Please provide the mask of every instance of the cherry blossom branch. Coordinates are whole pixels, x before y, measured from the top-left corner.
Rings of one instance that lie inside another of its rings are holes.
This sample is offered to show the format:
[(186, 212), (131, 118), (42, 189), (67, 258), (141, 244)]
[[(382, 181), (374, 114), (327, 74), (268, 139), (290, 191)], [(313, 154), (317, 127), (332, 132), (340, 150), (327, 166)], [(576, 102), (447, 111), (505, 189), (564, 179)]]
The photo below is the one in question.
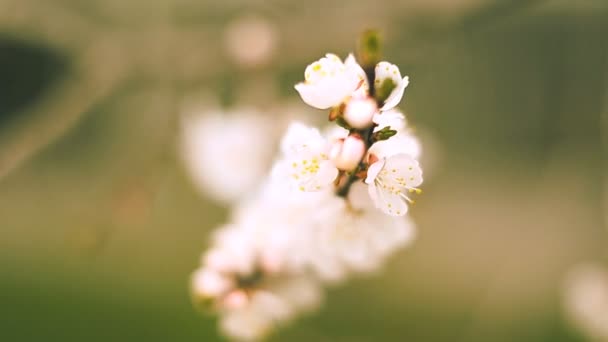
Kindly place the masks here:
[[(281, 141), (281, 155), (274, 163), (271, 173), (256, 193), (235, 208), (231, 222), (219, 228), (211, 247), (202, 258), (201, 267), (192, 274), (192, 289), (195, 301), (218, 313), (220, 328), (230, 337), (240, 340), (256, 340), (265, 337), (275, 329), (318, 307), (322, 299), (324, 285), (333, 284), (348, 277), (352, 273), (373, 271), (396, 249), (412, 239), (414, 226), (407, 218), (408, 206), (413, 201), (408, 194), (421, 191), (417, 188), (422, 182), (422, 170), (417, 160), (420, 149), (416, 140), (407, 129), (405, 117), (397, 108), (410, 79), (402, 76), (396, 65), (380, 60), (380, 42), (376, 32), (370, 31), (363, 34), (356, 59), (351, 53), (343, 62), (337, 55), (329, 53), (307, 66), (304, 73), (305, 80), (295, 85), (303, 101), (315, 108), (330, 111), (329, 120), (337, 124), (323, 135), (319, 129), (297, 122), (291, 123)], [(355, 183), (365, 179), (365, 185)]]
[[(375, 77), (375, 66), (380, 58), (380, 39), (378, 33), (372, 29), (363, 33), (360, 39), (357, 54), (357, 59), (361, 61), (361, 66), (365, 74), (369, 88), (369, 96), (375, 99), (376, 90)], [(344, 183), (336, 191), (337, 196), (345, 198), (347, 197), (351, 187), (355, 182), (361, 179), (362, 172), (366, 171), (366, 165), (364, 159), (362, 159), (356, 169), (349, 173)], [(371, 127), (361, 130), (351, 129), (351, 134), (355, 133), (361, 136), (365, 145), (365, 154), (373, 144), (372, 137), (374, 128), (378, 125), (374, 123)], [(379, 107), (383, 104), (376, 99), (377, 104)]]

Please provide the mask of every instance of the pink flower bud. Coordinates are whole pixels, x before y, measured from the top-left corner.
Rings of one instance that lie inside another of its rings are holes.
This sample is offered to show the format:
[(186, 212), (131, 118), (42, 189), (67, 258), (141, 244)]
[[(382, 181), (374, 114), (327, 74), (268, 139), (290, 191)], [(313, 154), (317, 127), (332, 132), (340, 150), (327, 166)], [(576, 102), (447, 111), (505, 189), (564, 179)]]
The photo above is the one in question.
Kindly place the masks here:
[(223, 300), (223, 304), (225, 308), (233, 310), (238, 309), (243, 307), (247, 304), (249, 300), (247, 294), (242, 290), (235, 290), (230, 292), (225, 296)]
[(334, 142), (330, 151), (330, 157), (337, 168), (346, 171), (353, 171), (358, 165), (365, 153), (365, 144), (359, 136), (355, 135), (351, 135), (346, 138)]
[(281, 272), (280, 271), (283, 265), (283, 261), (281, 257), (277, 251), (263, 251), (261, 257), (261, 265), (264, 271), (270, 274)]
[(373, 116), (378, 110), (376, 102), (372, 98), (366, 97), (368, 98), (354, 98), (350, 100), (346, 106), (344, 113), (344, 118), (349, 125), (354, 128), (361, 129), (370, 127), (373, 123)]

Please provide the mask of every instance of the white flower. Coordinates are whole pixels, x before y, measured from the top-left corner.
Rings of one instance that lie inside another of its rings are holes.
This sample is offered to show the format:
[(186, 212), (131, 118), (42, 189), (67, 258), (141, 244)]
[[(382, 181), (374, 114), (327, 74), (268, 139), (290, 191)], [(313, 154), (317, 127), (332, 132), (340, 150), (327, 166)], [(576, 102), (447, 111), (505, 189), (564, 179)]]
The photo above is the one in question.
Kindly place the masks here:
[(342, 62), (339, 57), (333, 54), (327, 54), (326, 56), (311, 64), (305, 69), (305, 81), (296, 85), (295, 88), (298, 91), (304, 102), (313, 107), (320, 109), (325, 109), (337, 106), (350, 96), (359, 88), (364, 80), (364, 75), (361, 74), (362, 70), (351, 55), (347, 58), (346, 63)]
[(298, 196), (287, 195), (284, 190), (273, 194), (273, 198), (267, 198), (266, 208), (257, 208), (258, 215), (264, 211), (269, 213), (261, 224), (265, 225), (265, 232), (259, 235), (264, 241), (264, 247), (266, 251), (271, 251), (281, 256), (287, 271), (298, 272), (309, 269), (323, 281), (336, 282), (343, 279), (346, 272), (336, 259), (332, 257), (333, 253), (331, 250), (323, 250), (320, 241), (324, 232), (337, 225), (344, 212), (345, 202), (330, 191), (311, 193), (302, 193)]
[(270, 120), (252, 109), (238, 109), (227, 112), (223, 112), (219, 110), (197, 111), (193, 113), (184, 113), (182, 120), (182, 126), (180, 152), (186, 169), (197, 188), (217, 200), (223, 202), (229, 202), (239, 198), (255, 189), (269, 168), (276, 145), (275, 127)]
[[(365, 72), (351, 53), (343, 63), (339, 57), (333, 54), (327, 54), (326, 56), (311, 64), (305, 69), (305, 81), (297, 84), (295, 88), (299, 93), (304, 102), (315, 108), (324, 109), (337, 106), (344, 102), (350, 97), (363, 99), (369, 96), (369, 86)], [(392, 80), (395, 87), (384, 101), (381, 111), (387, 111), (398, 105), (409, 82), (408, 76), (402, 78), (398, 67), (386, 61), (381, 61), (375, 67), (375, 78), (374, 82), (376, 87), (381, 86), (386, 79)], [(359, 112), (352, 112), (348, 117), (352, 119), (355, 128), (361, 119)]]
[(261, 189), (261, 193), (255, 198), (239, 207), (235, 219), (243, 228), (253, 233), (248, 233), (252, 243), (259, 243), (259, 249), (263, 257), (278, 261), (282, 272), (296, 272), (310, 271), (324, 281), (331, 282), (336, 282), (343, 279), (346, 274), (344, 267), (333, 255), (333, 251), (321, 249), (321, 240), (324, 232), (336, 226), (345, 212), (345, 203), (343, 199), (336, 196), (332, 190), (315, 192), (291, 192), (281, 183), (272, 178)]
[[(239, 210), (234, 218), (235, 222), (220, 229), (214, 238), (212, 247), (202, 260), (203, 266), (193, 274), (191, 286), (196, 299), (211, 301), (212, 307), (216, 309), (220, 316), (219, 324), (223, 332), (231, 338), (239, 340), (260, 340), (277, 328), (287, 323), (298, 315), (316, 309), (320, 304), (322, 297), (320, 285), (317, 279), (303, 273), (306, 259), (301, 241), (307, 240), (308, 228), (313, 228), (307, 218), (314, 217), (312, 207), (302, 210), (306, 206), (324, 203), (318, 201), (322, 193), (301, 193), (301, 201), (292, 197), (285, 198), (286, 190), (280, 188), (279, 184), (268, 183), (268, 187), (278, 187), (260, 192), (257, 197), (251, 199)], [(273, 254), (272, 266), (268, 267), (269, 252)], [(287, 230), (289, 234), (281, 234)], [(296, 203), (302, 203), (299, 208)], [(313, 250), (308, 246), (307, 251)], [(295, 266), (296, 261), (301, 263)]]
[(218, 272), (238, 274), (248, 274), (252, 272), (255, 266), (256, 250), (256, 245), (252, 243), (253, 234), (242, 227), (238, 225), (226, 225), (216, 231), (214, 238), (214, 245), (203, 257), (203, 262), (210, 267)]
[(377, 269), (387, 257), (398, 248), (413, 240), (415, 233), (415, 227), (411, 221), (406, 218), (388, 216), (375, 208), (364, 184), (356, 183), (351, 188), (348, 202), (329, 191), (291, 195), (279, 183), (269, 182), (262, 188), (263, 194), (244, 207), (240, 208), (237, 220), (241, 226), (250, 231), (251, 243), (259, 243), (259, 249), (263, 255), (271, 255), (273, 259), (280, 260), (280, 272), (301, 272), (310, 271), (325, 283), (333, 284), (344, 280), (352, 272), (368, 272)]
[(257, 291), (252, 295), (247, 304), (237, 309), (232, 310), (228, 310), (222, 313), (219, 323), (222, 330), (226, 335), (232, 338), (245, 341), (253, 341), (261, 339), (271, 333), (275, 325), (285, 320), (291, 313), (291, 309), (288, 304), (280, 298), (269, 292), (263, 291)]
[(292, 181), (300, 191), (319, 191), (329, 187), (338, 175), (338, 170), (329, 159), (329, 146), (327, 142), (321, 135), (317, 129), (308, 127), (299, 123), (294, 123), (289, 126), (288, 130), (283, 139), (281, 145), (285, 159), (278, 170), (279, 174), (283, 174), (287, 173)]
[(368, 185), (369, 194), (377, 207), (388, 215), (397, 216), (402, 216), (406, 214), (408, 209), (408, 203), (414, 202), (406, 195), (411, 192), (421, 192), (417, 188), (422, 182), (422, 171), (417, 161), (412, 157), (406, 154), (397, 154), (390, 157), (380, 159), (374, 163), (369, 167), (367, 177), (365, 181)]
[(272, 22), (262, 17), (247, 15), (238, 17), (230, 22), (224, 34), (224, 43), (229, 56), (233, 58), (238, 64), (249, 67), (264, 64), (271, 60), (276, 48), (279, 36), (279, 32)]
[(356, 183), (351, 188), (348, 198), (350, 205), (341, 216), (340, 222), (326, 230), (322, 241), (332, 253), (333, 257), (339, 259), (350, 271), (367, 272), (376, 270), (388, 256), (396, 250), (413, 241), (416, 231), (414, 223), (409, 218), (395, 217), (386, 215), (376, 209), (367, 192), (364, 184)]
[(239, 297), (239, 305), (235, 307), (225, 307), (221, 314), (219, 323), (224, 333), (230, 337), (240, 340), (252, 341), (264, 338), (275, 329), (286, 324), (297, 315), (315, 310), (321, 304), (322, 296), (319, 284), (310, 277), (290, 275), (276, 279), (271, 279), (269, 284), (263, 288), (254, 290), (244, 304)]
[(322, 289), (318, 281), (311, 277), (302, 275), (300, 276), (293, 275), (284, 278), (282, 281), (277, 281), (271, 285), (270, 289), (280, 297), (289, 302), (292, 307), (299, 312), (306, 313), (317, 310), (320, 306), (323, 300), (323, 294)]
[(387, 79), (391, 79), (394, 83), (395, 87), (385, 101), (383, 105), (380, 109), (382, 112), (393, 108), (398, 105), (401, 100), (406, 87), (409, 83), (409, 79), (408, 76), (401, 78), (401, 74), (398, 67), (386, 61), (382, 61), (377, 64), (375, 68), (375, 86), (378, 87)]

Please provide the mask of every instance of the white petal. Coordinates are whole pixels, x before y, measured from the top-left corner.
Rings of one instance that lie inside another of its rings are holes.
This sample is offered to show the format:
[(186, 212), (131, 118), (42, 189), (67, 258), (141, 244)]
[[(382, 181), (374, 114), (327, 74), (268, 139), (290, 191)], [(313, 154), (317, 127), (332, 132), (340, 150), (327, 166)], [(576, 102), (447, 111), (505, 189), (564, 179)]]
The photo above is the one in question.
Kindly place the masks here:
[(336, 56), (332, 54), (327, 54), (326, 56), (308, 66), (305, 72), (305, 81), (296, 85), (295, 88), (300, 94), (304, 102), (315, 108), (321, 109), (325, 109), (339, 105), (356, 90), (360, 83), (360, 75), (355, 63), (349, 60), (348, 67)]
[(221, 271), (241, 274), (248, 274), (253, 271), (255, 260), (255, 244), (252, 243), (252, 238), (248, 231), (244, 230), (243, 226), (229, 225), (215, 232), (214, 240), (215, 250), (223, 252), (225, 264), (222, 267)]
[(182, 124), (180, 147), (180, 154), (190, 177), (197, 188), (214, 199), (226, 203), (239, 199), (245, 194), (255, 189), (270, 166), (276, 140), (274, 133), (276, 129), (271, 120), (251, 109), (240, 109), (229, 112), (205, 110), (184, 114)]
[(323, 139), (318, 130), (296, 121), (291, 123), (288, 127), (281, 141), (281, 150), (286, 156), (294, 152), (306, 144), (316, 146), (323, 144)]
[(401, 196), (401, 195), (381, 186), (376, 186), (376, 197), (377, 199), (376, 203), (377, 207), (385, 213), (392, 216), (404, 216), (408, 210), (408, 206), (405, 200)]
[(422, 170), (419, 165), (418, 161), (409, 155), (403, 154), (399, 154), (388, 158), (385, 165), (385, 169), (387, 172), (387, 176), (391, 182), (394, 181), (398, 182), (402, 178), (408, 188), (413, 188), (419, 186), (423, 181), (422, 174)]
[(404, 131), (406, 127), (407, 122), (405, 117), (403, 113), (396, 109), (390, 109), (392, 110), (383, 111), (378, 113), (374, 115), (373, 122), (378, 125), (374, 129), (374, 133), (386, 127), (390, 127), (392, 130), (396, 130), (400, 133)]
[(334, 257), (332, 257), (333, 255), (319, 247), (327, 248), (332, 245), (324, 241), (319, 242), (317, 241), (316, 248), (311, 248), (312, 253), (308, 255), (306, 262), (308, 266), (312, 269), (317, 277), (325, 283), (336, 284), (341, 282), (347, 277), (347, 271), (339, 260)]
[(375, 86), (380, 86), (386, 79), (390, 79), (395, 83), (395, 87), (391, 93), (385, 101), (384, 105), (381, 108), (382, 111), (390, 110), (396, 106), (401, 100), (406, 87), (409, 83), (409, 78), (406, 76), (402, 78), (398, 67), (388, 62), (382, 61), (377, 64), (375, 68)]
[(332, 244), (335, 250), (343, 260), (352, 267), (363, 268), (367, 268), (367, 266), (371, 266), (369, 263), (370, 259), (369, 240), (369, 229), (366, 227), (364, 222), (363, 223), (356, 219), (344, 222), (344, 224), (338, 225), (334, 228), (332, 236)]
[(369, 186), (361, 182), (357, 182), (352, 185), (348, 195), (348, 200), (352, 208), (358, 210), (362, 210), (375, 209), (375, 206), (368, 193)]
[(355, 87), (339, 78), (329, 78), (314, 84), (299, 83), (294, 87), (299, 93), (305, 103), (313, 107), (320, 109), (325, 109), (339, 105), (342, 101), (354, 91)]
[(271, 332), (274, 322), (266, 317), (264, 317), (251, 310), (235, 310), (227, 313), (222, 316), (219, 322), (221, 330), (228, 336), (234, 339), (242, 341), (254, 341), (262, 339)]
[(408, 155), (402, 154), (398, 154), (386, 159), (379, 171), (375, 162), (369, 169), (366, 181), (369, 185), (369, 193), (377, 208), (390, 215), (395, 216), (404, 216), (408, 210), (406, 193), (422, 183), (422, 171), (419, 166), (417, 161)]
[(376, 142), (369, 148), (369, 153), (375, 155), (379, 158), (388, 158), (394, 155), (401, 154), (407, 154), (415, 158), (420, 157), (421, 146), (417, 138), (409, 134), (398, 134), (388, 139)]
[(389, 79), (393, 80), (394, 84), (397, 86), (401, 81), (401, 74), (398, 67), (395, 65), (385, 61), (381, 61), (376, 65), (375, 70), (375, 80), (376, 86), (381, 85), (385, 79)]
[(275, 179), (282, 177), (289, 180), (295, 187), (301, 191), (319, 191), (325, 189), (332, 184), (338, 174), (336, 167), (328, 160), (329, 146), (318, 130), (298, 123), (293, 123), (289, 128), (287, 133), (283, 139), (281, 145), (286, 160), (277, 162), (273, 168), (272, 174)]
[(398, 105), (402, 98), (405, 90), (409, 83), (409, 79), (407, 75), (397, 83), (397, 87), (393, 90), (387, 99), (386, 99), (384, 104), (381, 109), (383, 111), (389, 110), (393, 108)]
[(355, 93), (354, 96), (366, 97), (369, 91), (369, 85), (366, 74), (362, 67), (357, 63), (353, 55), (354, 54), (350, 54), (345, 61), (345, 66), (351, 70), (357, 77), (359, 84), (359, 88), (357, 88)]
[(331, 161), (325, 161), (321, 163), (321, 167), (319, 168), (319, 172), (315, 179), (314, 186), (314, 190), (310, 189), (309, 191), (318, 191), (332, 184), (338, 175), (338, 170)]
[(323, 296), (318, 280), (312, 277), (304, 276), (291, 276), (276, 285), (272, 286), (272, 291), (280, 297), (291, 304), (296, 310), (306, 312), (316, 310), (322, 302)]
[(331, 107), (340, 101), (341, 99), (332, 97), (332, 93), (325, 93), (321, 91), (319, 85), (315, 85), (303, 83), (295, 84), (295, 89), (298, 91), (303, 101), (307, 104), (313, 107), (320, 109), (326, 109)]
[(370, 198), (374, 204), (375, 207), (379, 209), (382, 207), (382, 203), (381, 205), (380, 200), (378, 193), (378, 190), (375, 184), (374, 185), (373, 183), (368, 185), (368, 193)]
[(373, 185), (375, 179), (384, 166), (385, 162), (385, 158), (383, 158), (370, 165), (367, 172), (367, 176), (365, 182), (367, 184)]
[(334, 54), (329, 53), (325, 56), (307, 66), (304, 74), (306, 83), (310, 83), (314, 84), (328, 76), (335, 76), (336, 74), (345, 70), (345, 67), (341, 60), (338, 56)]
[(293, 317), (294, 311), (292, 307), (285, 300), (274, 293), (269, 291), (257, 291), (251, 300), (253, 308), (261, 315), (265, 316), (275, 321), (286, 321)]
[(416, 226), (409, 217), (392, 217), (381, 214), (382, 217), (376, 219), (376, 234), (371, 235), (370, 243), (381, 258), (387, 256), (395, 250), (411, 243), (416, 238)]

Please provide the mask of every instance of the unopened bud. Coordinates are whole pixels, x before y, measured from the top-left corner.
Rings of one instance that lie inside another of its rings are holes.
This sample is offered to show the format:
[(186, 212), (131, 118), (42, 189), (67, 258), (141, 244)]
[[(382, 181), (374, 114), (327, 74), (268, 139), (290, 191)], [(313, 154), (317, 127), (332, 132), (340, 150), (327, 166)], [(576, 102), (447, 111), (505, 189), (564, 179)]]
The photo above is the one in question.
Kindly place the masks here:
[(334, 142), (330, 152), (330, 156), (335, 166), (339, 169), (346, 171), (353, 171), (358, 165), (365, 153), (365, 144), (359, 135), (351, 135), (344, 139)]
[(345, 109), (344, 114), (344, 118), (349, 125), (354, 128), (361, 129), (370, 127), (373, 123), (372, 119), (374, 115), (378, 110), (377, 105), (374, 99), (370, 98), (352, 98), (348, 103)]

